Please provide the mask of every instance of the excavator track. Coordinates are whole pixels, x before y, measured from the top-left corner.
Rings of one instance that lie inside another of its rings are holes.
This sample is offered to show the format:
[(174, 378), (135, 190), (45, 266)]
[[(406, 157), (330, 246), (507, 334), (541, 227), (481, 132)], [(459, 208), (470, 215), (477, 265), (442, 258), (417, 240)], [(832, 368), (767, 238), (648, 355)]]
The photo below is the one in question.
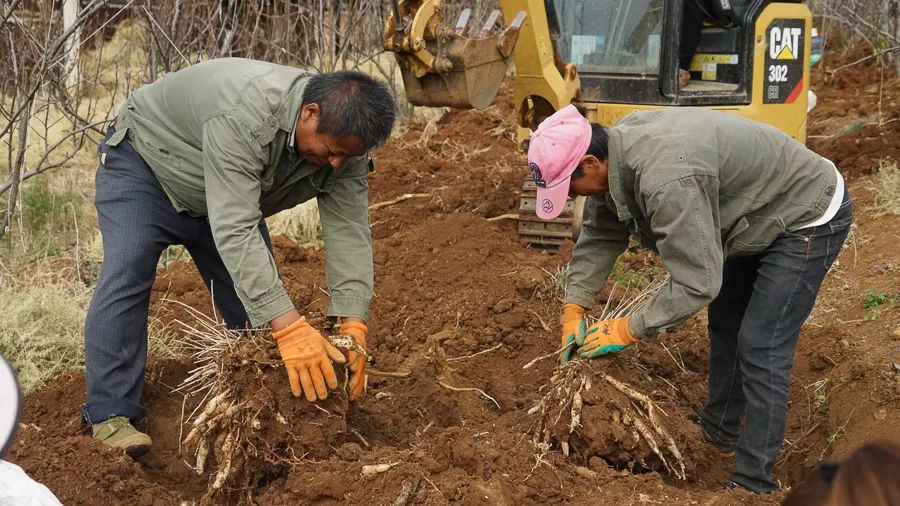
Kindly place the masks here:
[(545, 220), (538, 218), (535, 211), (537, 187), (530, 175), (525, 178), (522, 189), (518, 211), (518, 233), (522, 245), (554, 252), (568, 240), (575, 240), (581, 228), (584, 199), (582, 198), (568, 200), (562, 213), (556, 218), (552, 220)]

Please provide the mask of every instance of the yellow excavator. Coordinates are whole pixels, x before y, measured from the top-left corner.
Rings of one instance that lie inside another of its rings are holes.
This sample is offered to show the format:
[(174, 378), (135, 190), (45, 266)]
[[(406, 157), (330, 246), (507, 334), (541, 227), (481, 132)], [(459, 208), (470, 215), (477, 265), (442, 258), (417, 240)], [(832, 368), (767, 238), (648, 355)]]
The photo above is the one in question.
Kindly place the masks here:
[[(531, 130), (554, 111), (571, 103), (583, 109), (590, 121), (609, 126), (630, 112), (665, 107), (704, 107), (729, 112), (772, 125), (805, 143), (812, 23), (809, 7), (803, 2), (752, 0), (499, 0), (501, 11), (492, 12), (476, 32), (470, 28), (471, 9), (464, 9), (455, 23), (445, 22), (443, 0), (393, 0), (393, 10), (386, 22), (384, 34), (385, 49), (396, 54), (408, 100), (414, 105), (483, 108), (491, 104), (514, 61), (513, 99), (517, 114), (519, 147), (525, 150)], [(566, 212), (554, 221), (539, 220), (534, 213), (535, 187), (528, 176), (524, 184), (519, 213), (519, 233), (523, 243), (552, 249), (579, 232), (582, 201), (569, 201)], [(696, 25), (697, 33), (690, 34), (688, 17), (699, 11), (704, 21)], [(685, 66), (684, 51), (689, 45), (694, 54), (688, 53), (689, 70)], [(501, 17), (511, 21), (504, 28)]]

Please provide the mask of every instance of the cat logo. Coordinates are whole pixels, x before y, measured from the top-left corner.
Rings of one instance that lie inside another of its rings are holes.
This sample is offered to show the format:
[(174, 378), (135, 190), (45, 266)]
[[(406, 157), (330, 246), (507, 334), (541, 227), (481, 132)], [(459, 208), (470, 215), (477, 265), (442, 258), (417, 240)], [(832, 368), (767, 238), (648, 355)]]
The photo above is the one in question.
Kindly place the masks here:
[(780, 60), (795, 60), (802, 55), (798, 55), (800, 48), (800, 38), (802, 35), (802, 28), (798, 27), (772, 27), (770, 31), (769, 42), (769, 55), (771, 59)]

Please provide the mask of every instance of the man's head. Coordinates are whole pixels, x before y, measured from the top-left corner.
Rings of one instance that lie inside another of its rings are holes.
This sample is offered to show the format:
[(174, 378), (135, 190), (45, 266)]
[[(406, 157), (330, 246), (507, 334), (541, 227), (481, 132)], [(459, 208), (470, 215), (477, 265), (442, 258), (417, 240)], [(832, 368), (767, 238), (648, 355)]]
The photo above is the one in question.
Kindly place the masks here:
[(330, 165), (334, 168), (339, 167), (346, 158), (360, 155), (371, 149), (380, 145), (388, 139), (395, 121), (395, 103), (386, 85), (363, 73), (352, 71), (343, 71), (312, 76), (304, 89), (301, 109), (297, 124), (295, 146), (309, 162), (321, 165)]
[(536, 214), (543, 219), (554, 219), (563, 211), (568, 195), (602, 195), (608, 188), (607, 178), (608, 138), (605, 130), (601, 126), (589, 123), (572, 104), (561, 109), (542, 122), (532, 136), (529, 144), (528, 157), (529, 166), (537, 186)]
[(571, 178), (569, 190), (569, 196), (600, 196), (608, 191), (608, 135), (606, 129), (600, 125), (591, 123), (591, 139), (587, 151), (573, 172)]

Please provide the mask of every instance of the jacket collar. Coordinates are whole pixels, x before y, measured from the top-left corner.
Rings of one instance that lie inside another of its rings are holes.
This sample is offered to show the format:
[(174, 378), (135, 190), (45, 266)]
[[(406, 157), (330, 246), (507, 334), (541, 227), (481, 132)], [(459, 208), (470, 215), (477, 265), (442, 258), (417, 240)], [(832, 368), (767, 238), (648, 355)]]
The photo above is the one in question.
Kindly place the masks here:
[(276, 115), (280, 129), (289, 133), (288, 147), (296, 149), (294, 143), (296, 125), (303, 99), (303, 91), (307, 83), (310, 76), (306, 75), (299, 79), (290, 89)]
[(610, 127), (609, 132), (608, 157), (608, 178), (609, 190), (615, 204), (618, 217), (620, 221), (628, 221), (633, 217), (627, 205), (627, 201), (621, 175), (621, 171), (625, 169), (625, 165), (622, 156), (623, 149), (620, 134)]

